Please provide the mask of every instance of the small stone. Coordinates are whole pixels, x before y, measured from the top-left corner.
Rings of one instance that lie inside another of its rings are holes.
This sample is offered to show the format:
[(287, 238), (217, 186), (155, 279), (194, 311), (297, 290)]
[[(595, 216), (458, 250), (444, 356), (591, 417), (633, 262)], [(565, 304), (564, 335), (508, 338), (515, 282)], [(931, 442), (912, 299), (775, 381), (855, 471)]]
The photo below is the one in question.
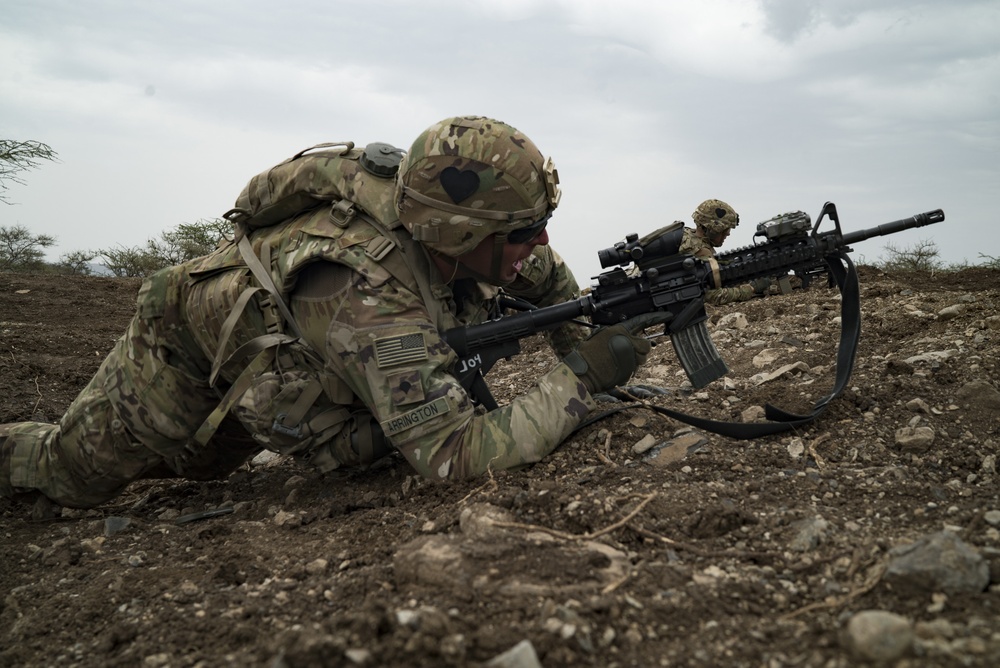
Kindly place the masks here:
[(650, 450), (656, 445), (657, 441), (656, 437), (651, 434), (647, 434), (632, 446), (633, 453), (638, 454), (642, 454)]
[(943, 593), (952, 595), (981, 593), (990, 583), (989, 565), (979, 553), (961, 540), (954, 531), (945, 530), (923, 537), (915, 542), (893, 548), (890, 552), (891, 559), (882, 579), (895, 590), (910, 595), (919, 595), (923, 593)]
[(105, 518), (104, 527), (104, 534), (109, 537), (126, 530), (131, 524), (131, 520), (127, 518), (115, 516), (110, 516)]
[(752, 358), (751, 362), (754, 367), (760, 369), (767, 367), (787, 355), (786, 350), (772, 348), (770, 349), (764, 349)]
[(788, 454), (793, 459), (797, 459), (802, 456), (805, 451), (805, 448), (801, 438), (793, 438), (787, 447)]
[(326, 559), (318, 558), (307, 564), (305, 568), (307, 573), (311, 575), (320, 575), (326, 572), (329, 563)]
[(952, 639), (955, 635), (955, 629), (951, 622), (943, 618), (938, 618), (933, 620), (917, 622), (915, 626), (915, 632), (917, 637), (925, 639), (938, 638)]
[(911, 650), (914, 638), (913, 628), (909, 620), (899, 615), (881, 610), (866, 610), (853, 615), (847, 625), (848, 644), (858, 657), (871, 661), (893, 662), (901, 658)]
[(985, 381), (977, 380), (964, 384), (956, 393), (956, 397), (962, 404), (985, 410), (1000, 411), (1000, 392), (992, 385)]
[(747, 318), (743, 313), (736, 312), (734, 313), (730, 313), (719, 319), (717, 327), (719, 329), (724, 329), (728, 328), (741, 330), (745, 329), (749, 326), (749, 322)]
[(919, 454), (927, 452), (933, 443), (936, 434), (932, 428), (924, 426), (925, 427), (904, 427), (896, 430), (895, 435), (895, 442), (903, 451)]
[(176, 519), (180, 516), (180, 512), (175, 508), (165, 508), (157, 514), (157, 519), (168, 522)]
[(484, 665), (488, 668), (542, 668), (542, 665), (533, 646), (529, 640), (523, 640), (505, 652), (494, 657)]
[(366, 665), (372, 660), (373, 656), (369, 650), (362, 648), (353, 648), (345, 651), (344, 656), (352, 663), (356, 665)]
[(686, 431), (669, 440), (657, 445), (643, 459), (654, 466), (666, 466), (679, 461), (701, 449), (708, 444), (708, 440), (703, 434), (693, 431)]
[(193, 582), (185, 579), (180, 585), (174, 598), (178, 603), (189, 603), (193, 602), (199, 598), (201, 594), (201, 590), (199, 586)]
[(251, 463), (255, 466), (262, 466), (270, 464), (276, 461), (280, 456), (278, 453), (266, 450), (263, 450), (252, 459)]
[(962, 315), (966, 312), (966, 306), (963, 304), (955, 304), (940, 310), (937, 315), (941, 321), (948, 321), (956, 318)]
[(275, 515), (273, 519), (274, 524), (278, 526), (296, 527), (301, 524), (301, 516), (297, 513), (283, 511), (279, 511)]
[(792, 524), (791, 528), (795, 529), (796, 533), (789, 545), (790, 549), (795, 551), (802, 552), (813, 550), (825, 539), (826, 533), (829, 527), (829, 523), (824, 519), (820, 517), (814, 517), (798, 521)]

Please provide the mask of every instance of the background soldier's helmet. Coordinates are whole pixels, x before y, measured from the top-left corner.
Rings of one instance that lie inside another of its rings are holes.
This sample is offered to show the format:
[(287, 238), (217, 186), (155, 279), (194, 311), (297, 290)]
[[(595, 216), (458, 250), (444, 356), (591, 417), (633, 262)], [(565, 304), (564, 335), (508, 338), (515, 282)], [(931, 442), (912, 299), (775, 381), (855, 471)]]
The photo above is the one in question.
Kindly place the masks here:
[(703, 230), (706, 235), (716, 235), (735, 228), (739, 222), (739, 216), (731, 206), (719, 199), (709, 199), (698, 205), (692, 216), (697, 227)]
[(493, 232), (505, 236), (511, 231), (526, 227), (551, 215), (559, 200), (558, 176), (550, 159), (545, 159), (531, 140), (507, 124), (483, 117), (466, 116), (449, 118), (431, 126), (418, 137), (401, 163), (397, 180), (395, 201), (399, 219), (416, 240), (447, 256), (456, 257), (473, 249)]

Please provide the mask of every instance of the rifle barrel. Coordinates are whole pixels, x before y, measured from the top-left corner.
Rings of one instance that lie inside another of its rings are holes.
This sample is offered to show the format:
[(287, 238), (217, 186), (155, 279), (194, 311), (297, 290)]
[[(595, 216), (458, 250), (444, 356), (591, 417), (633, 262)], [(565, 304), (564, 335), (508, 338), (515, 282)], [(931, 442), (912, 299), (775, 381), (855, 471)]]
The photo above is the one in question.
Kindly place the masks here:
[(874, 237), (892, 234), (904, 230), (941, 222), (946, 218), (942, 209), (937, 209), (867, 229), (843, 234), (842, 241), (844, 245), (850, 245)]

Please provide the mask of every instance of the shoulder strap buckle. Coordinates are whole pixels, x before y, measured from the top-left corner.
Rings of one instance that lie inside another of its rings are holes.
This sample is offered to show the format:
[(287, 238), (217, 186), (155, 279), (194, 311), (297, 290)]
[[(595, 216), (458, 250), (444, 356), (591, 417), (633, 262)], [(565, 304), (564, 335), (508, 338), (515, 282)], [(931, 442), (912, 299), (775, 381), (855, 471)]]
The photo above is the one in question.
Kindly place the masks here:
[(369, 241), (366, 247), (365, 254), (375, 262), (381, 261), (396, 245), (394, 241), (384, 236), (378, 236)]

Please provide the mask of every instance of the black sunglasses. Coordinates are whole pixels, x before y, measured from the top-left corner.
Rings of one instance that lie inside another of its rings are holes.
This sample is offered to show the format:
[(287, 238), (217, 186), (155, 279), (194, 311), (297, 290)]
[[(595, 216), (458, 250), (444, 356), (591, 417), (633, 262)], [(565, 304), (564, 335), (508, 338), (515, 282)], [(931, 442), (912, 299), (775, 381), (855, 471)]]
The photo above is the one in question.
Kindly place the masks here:
[(529, 242), (534, 239), (542, 233), (546, 227), (551, 216), (551, 213), (543, 218), (525, 227), (519, 228), (508, 233), (507, 238), (507, 242), (513, 244), (524, 244)]

